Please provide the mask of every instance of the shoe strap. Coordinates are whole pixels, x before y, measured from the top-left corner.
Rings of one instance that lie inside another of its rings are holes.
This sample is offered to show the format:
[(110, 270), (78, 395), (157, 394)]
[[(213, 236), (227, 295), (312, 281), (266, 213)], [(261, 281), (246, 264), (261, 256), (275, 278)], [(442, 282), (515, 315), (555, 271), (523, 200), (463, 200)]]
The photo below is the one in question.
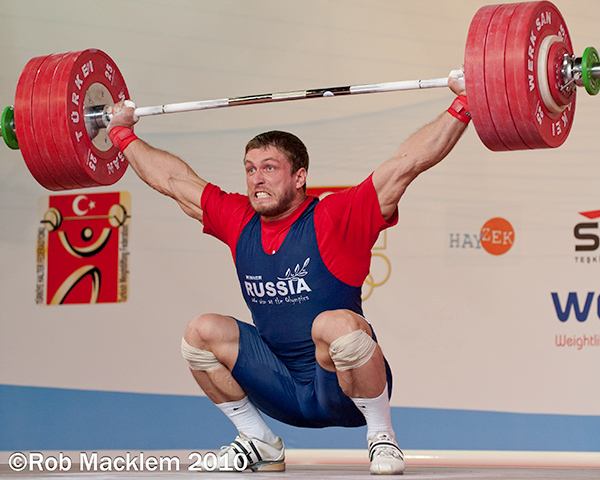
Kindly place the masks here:
[(372, 461), (375, 453), (375, 449), (379, 447), (391, 447), (395, 449), (399, 452), (401, 458), (404, 459), (403, 453), (399, 447), (394, 443), (390, 441), (386, 440), (381, 440), (375, 441), (369, 446), (369, 460)]
[[(257, 462), (261, 462), (262, 458), (258, 450), (251, 439), (247, 440), (248, 445), (252, 448), (252, 452), (248, 451), (244, 446), (241, 441), (236, 438), (231, 445), (236, 453), (239, 453), (245, 455), (248, 461), (248, 464), (251, 465)], [(252, 459), (252, 453), (254, 453), (256, 460)]]

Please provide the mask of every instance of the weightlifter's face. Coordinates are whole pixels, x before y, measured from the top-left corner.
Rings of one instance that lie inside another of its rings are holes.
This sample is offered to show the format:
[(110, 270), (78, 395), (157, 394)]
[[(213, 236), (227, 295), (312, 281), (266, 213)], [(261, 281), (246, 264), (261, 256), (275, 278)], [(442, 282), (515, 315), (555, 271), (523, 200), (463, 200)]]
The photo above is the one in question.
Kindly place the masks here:
[(306, 177), (306, 170), (302, 168), (293, 174), (291, 164), (282, 152), (272, 146), (262, 148), (252, 149), (247, 152), (244, 162), (249, 200), (253, 209), (268, 221), (274, 221), (287, 217), (304, 199), (304, 193), (302, 187)]

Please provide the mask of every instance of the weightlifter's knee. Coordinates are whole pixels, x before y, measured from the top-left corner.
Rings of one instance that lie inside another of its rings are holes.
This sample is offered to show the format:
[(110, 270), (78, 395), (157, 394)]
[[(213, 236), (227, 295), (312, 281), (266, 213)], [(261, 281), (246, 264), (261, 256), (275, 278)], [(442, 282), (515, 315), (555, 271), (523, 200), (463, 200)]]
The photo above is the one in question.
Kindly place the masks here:
[(319, 364), (326, 369), (331, 370), (335, 369), (339, 371), (355, 369), (367, 363), (373, 355), (378, 346), (371, 336), (371, 328), (364, 318), (354, 312), (347, 310), (334, 310), (321, 313), (313, 322), (312, 334), (316, 347), (316, 357)]
[(322, 342), (328, 345), (338, 338), (355, 330), (364, 330), (367, 334), (371, 335), (371, 327), (365, 319), (356, 313), (349, 310), (342, 309), (323, 312), (316, 317), (312, 326), (312, 337), (316, 344)]
[(205, 371), (211, 370), (217, 368), (222, 365), (216, 357), (211, 351), (203, 350), (192, 346), (188, 344), (184, 337), (182, 338), (181, 347), (181, 352), (184, 359), (186, 359), (189, 365), (192, 370)]
[(223, 363), (233, 365), (237, 356), (239, 332), (235, 318), (214, 314), (206, 314), (192, 320), (187, 326), (181, 344), (182, 356), (187, 360), (192, 370), (207, 371), (218, 367)]

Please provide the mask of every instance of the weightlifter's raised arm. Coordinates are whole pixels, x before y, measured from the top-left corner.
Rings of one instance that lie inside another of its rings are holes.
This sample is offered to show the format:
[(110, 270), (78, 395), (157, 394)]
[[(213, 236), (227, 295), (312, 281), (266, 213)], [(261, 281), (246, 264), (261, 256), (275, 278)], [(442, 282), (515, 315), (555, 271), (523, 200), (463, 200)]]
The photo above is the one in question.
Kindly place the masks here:
[(418, 175), (442, 161), (455, 145), (465, 130), (470, 119), (464, 89), (464, 79), (449, 77), (449, 88), (459, 96), (449, 109), (434, 121), (422, 128), (405, 141), (392, 157), (375, 170), (373, 174), (373, 182), (378, 198), (382, 214), (387, 219), (391, 218), (395, 211), (398, 203), (408, 186)]
[(112, 141), (124, 154), (126, 159), (139, 177), (155, 190), (174, 199), (186, 214), (203, 222), (203, 213), (201, 207), (201, 196), (207, 182), (201, 178), (181, 159), (165, 151), (152, 147), (132, 133), (131, 128), (138, 120), (134, 116), (134, 108), (121, 102), (112, 107), (112, 118), (107, 130)]

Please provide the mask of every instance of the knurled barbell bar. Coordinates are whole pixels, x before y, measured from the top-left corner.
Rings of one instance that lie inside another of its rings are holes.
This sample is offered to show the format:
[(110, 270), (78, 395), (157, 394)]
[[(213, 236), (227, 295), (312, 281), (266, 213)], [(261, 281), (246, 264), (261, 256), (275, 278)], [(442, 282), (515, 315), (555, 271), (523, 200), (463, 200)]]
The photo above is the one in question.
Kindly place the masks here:
[[(477, 11), (469, 27), (464, 58), (464, 75), (467, 95), (475, 129), (482, 142), (493, 151), (554, 148), (563, 144), (570, 132), (573, 120), (577, 87), (583, 87), (591, 96), (600, 92), (600, 57), (594, 47), (588, 47), (580, 58), (574, 55), (570, 36), (563, 18), (556, 6), (547, 1), (484, 6)], [(130, 97), (123, 77), (113, 60), (101, 50), (89, 50), (35, 57), (26, 64), (17, 84), (14, 107), (6, 107), (0, 119), (0, 130), (6, 144), (13, 149), (20, 148), (27, 167), (41, 185), (50, 190), (61, 190), (112, 184), (121, 178), (127, 167), (123, 154), (110, 142), (105, 128), (111, 118), (106, 108)], [(448, 86), (448, 77), (443, 78), (282, 92), (135, 108), (135, 115), (142, 116), (303, 99), (441, 87)]]

